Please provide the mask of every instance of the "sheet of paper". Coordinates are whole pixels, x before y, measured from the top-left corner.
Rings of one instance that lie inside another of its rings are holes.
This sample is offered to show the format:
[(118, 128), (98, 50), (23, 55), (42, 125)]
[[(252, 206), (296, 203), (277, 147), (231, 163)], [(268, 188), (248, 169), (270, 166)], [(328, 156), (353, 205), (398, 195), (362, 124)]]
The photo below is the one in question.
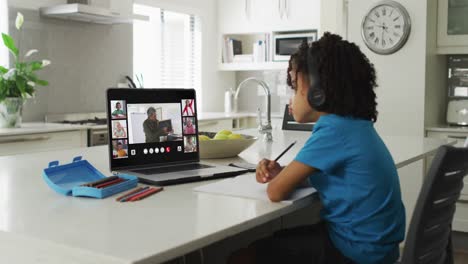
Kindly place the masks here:
[[(267, 187), (267, 184), (261, 184), (256, 181), (255, 174), (245, 174), (247, 175), (238, 176), (234, 178), (230, 178), (213, 183), (201, 186), (194, 188), (194, 191), (201, 192), (231, 196), (256, 199), (265, 201), (269, 201), (266, 191)], [(300, 188), (296, 190), (292, 193), (288, 199), (283, 201), (285, 203), (292, 203), (298, 200), (311, 195), (317, 191), (311, 187), (306, 188)]]

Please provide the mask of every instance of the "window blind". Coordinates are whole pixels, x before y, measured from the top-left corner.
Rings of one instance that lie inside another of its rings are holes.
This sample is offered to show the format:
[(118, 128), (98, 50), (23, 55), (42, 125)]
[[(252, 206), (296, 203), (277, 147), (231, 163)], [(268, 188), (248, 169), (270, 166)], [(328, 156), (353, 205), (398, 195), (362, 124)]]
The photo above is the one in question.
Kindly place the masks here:
[[(138, 14), (145, 15), (150, 17), (150, 21), (135, 21), (134, 26), (134, 44), (133, 48), (134, 52), (134, 75), (143, 75), (144, 87), (149, 88), (195, 88), (197, 91), (197, 95), (201, 95), (201, 34), (199, 18), (194, 15), (187, 14), (169, 11), (163, 9), (142, 5), (134, 4), (134, 12)], [(200, 105), (200, 98), (197, 99)]]

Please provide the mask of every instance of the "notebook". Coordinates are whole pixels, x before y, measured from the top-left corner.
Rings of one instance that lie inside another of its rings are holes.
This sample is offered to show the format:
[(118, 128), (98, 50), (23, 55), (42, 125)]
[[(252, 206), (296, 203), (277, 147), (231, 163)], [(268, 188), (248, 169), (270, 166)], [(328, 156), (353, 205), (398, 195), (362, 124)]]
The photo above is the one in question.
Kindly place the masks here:
[[(267, 190), (267, 184), (261, 184), (257, 182), (254, 173), (248, 174), (227, 179), (194, 188), (194, 191), (199, 192), (209, 193), (222, 195), (239, 197), (255, 199), (265, 201), (270, 201), (267, 195), (266, 188)], [(287, 200), (282, 201), (282, 203), (292, 203), (296, 201), (312, 195), (317, 191), (312, 187), (307, 187), (305, 188), (300, 188), (294, 191)]]

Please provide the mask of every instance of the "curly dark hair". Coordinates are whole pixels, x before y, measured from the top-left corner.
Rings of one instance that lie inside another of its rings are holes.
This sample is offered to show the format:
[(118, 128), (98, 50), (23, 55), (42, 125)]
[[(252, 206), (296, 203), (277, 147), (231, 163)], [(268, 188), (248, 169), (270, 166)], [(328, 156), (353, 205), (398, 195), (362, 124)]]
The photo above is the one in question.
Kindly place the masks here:
[(356, 44), (343, 40), (340, 36), (327, 32), (318, 40), (309, 45), (305, 42), (300, 45), (299, 49), (290, 57), (288, 69), (287, 84), (295, 90), (296, 86), (295, 82), (288, 73), (293, 69), (296, 73), (296, 80), (298, 72), (304, 73), (307, 77), (308, 69), (307, 56), (311, 53), (316, 54), (320, 84), (321, 89), (323, 89), (326, 97), (325, 103), (314, 110), (340, 115), (369, 120), (376, 123), (378, 113), (376, 109), (377, 105), (376, 98), (376, 94), (374, 90), (377, 86), (376, 79), (376, 73), (373, 65)]

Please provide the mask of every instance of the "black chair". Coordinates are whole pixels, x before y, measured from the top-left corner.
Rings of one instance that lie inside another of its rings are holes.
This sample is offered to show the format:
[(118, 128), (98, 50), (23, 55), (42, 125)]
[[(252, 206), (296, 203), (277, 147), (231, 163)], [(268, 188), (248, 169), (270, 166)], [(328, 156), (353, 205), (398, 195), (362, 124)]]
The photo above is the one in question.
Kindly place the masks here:
[(453, 264), (453, 259), (452, 238), (451, 234), (452, 230), (451, 226), (456, 207), (456, 203), (463, 187), (463, 179), (468, 171), (468, 148), (458, 148), (450, 146), (441, 146), (437, 152), (420, 192), (415, 208), (407, 236), (404, 249), (401, 263), (406, 264)]

